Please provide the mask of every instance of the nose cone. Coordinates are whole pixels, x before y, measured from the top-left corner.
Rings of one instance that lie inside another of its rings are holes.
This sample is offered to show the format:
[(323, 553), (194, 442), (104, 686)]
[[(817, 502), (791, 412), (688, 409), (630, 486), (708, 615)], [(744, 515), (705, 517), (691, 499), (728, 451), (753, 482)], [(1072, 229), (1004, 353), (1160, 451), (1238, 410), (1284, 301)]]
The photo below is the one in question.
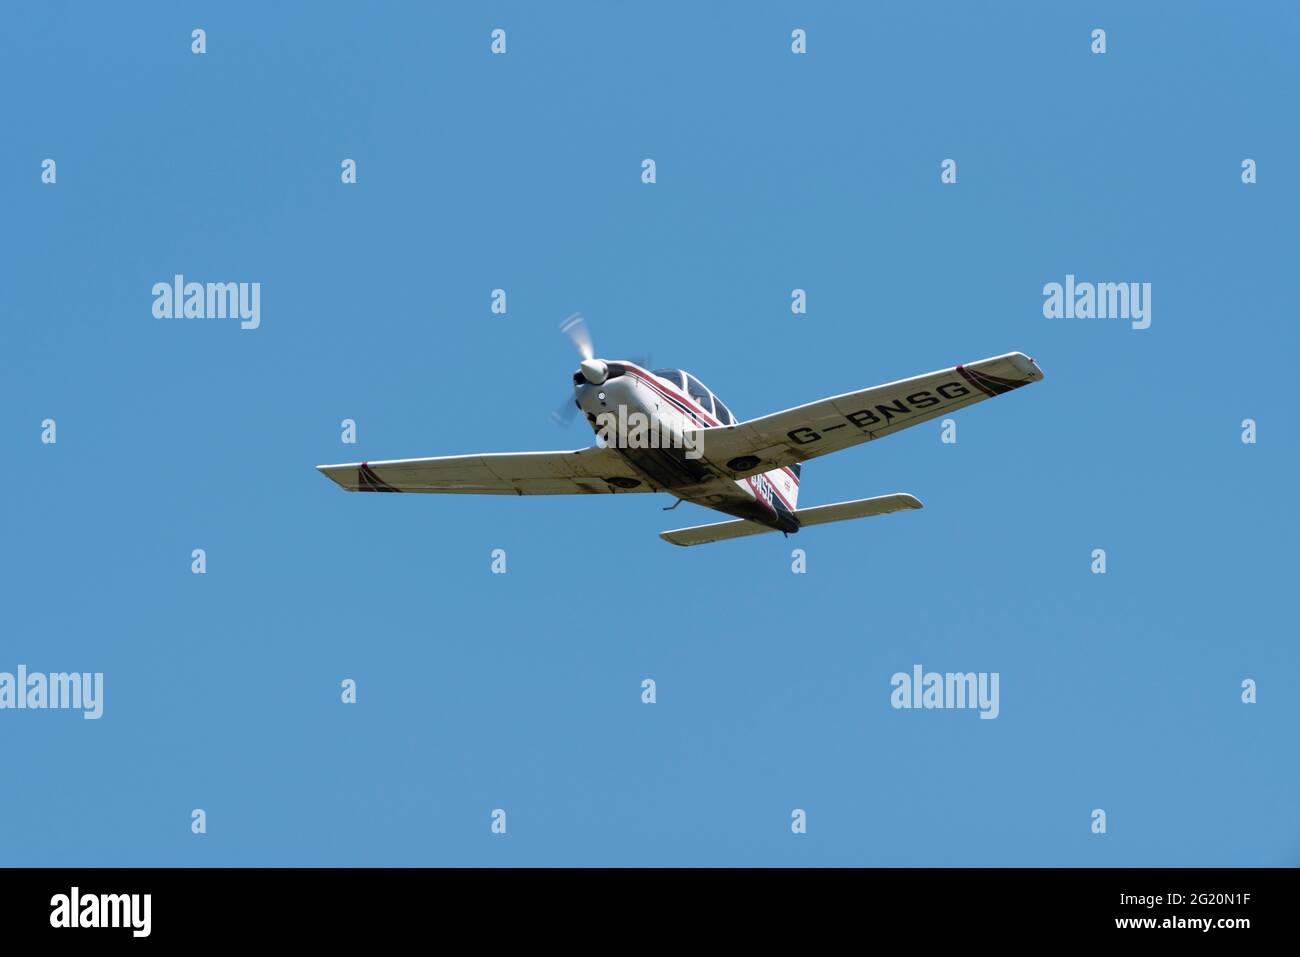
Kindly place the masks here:
[(584, 359), (580, 364), (580, 371), (585, 380), (592, 385), (598, 386), (604, 383), (608, 376), (608, 367), (604, 361), (597, 359)]

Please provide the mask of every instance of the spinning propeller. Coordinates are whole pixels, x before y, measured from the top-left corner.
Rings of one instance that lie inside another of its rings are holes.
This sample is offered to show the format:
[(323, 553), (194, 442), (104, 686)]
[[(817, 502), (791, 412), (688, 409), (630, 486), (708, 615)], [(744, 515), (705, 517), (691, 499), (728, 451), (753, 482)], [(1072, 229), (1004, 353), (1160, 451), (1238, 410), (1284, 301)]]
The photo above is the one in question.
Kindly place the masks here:
[[(559, 327), (561, 332), (571, 340), (581, 358), (579, 370), (583, 378), (592, 385), (598, 386), (603, 384), (608, 377), (609, 370), (606, 362), (596, 357), (591, 336), (582, 314), (575, 312), (566, 318)], [(570, 397), (552, 414), (552, 418), (557, 424), (564, 426), (571, 422), (578, 409), (575, 401)], [(643, 359), (633, 359), (637, 364), (646, 367), (650, 361), (648, 357)]]
[(594, 349), (589, 331), (581, 314), (573, 313), (561, 324), (560, 329), (573, 343), (581, 357), (580, 371), (588, 383), (599, 386), (604, 383), (608, 376), (608, 368), (605, 362), (594, 357)]

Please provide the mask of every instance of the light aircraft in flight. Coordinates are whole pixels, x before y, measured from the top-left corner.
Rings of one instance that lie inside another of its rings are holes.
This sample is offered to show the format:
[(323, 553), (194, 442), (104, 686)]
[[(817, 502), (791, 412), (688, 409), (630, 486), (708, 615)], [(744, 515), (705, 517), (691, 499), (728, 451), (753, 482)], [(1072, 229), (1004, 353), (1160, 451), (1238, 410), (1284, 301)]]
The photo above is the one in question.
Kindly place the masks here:
[(742, 422), (692, 374), (664, 367), (651, 371), (632, 361), (597, 359), (583, 319), (575, 313), (560, 327), (576, 344), (583, 359), (573, 376), (575, 404), (597, 433), (597, 446), (576, 451), (493, 453), (317, 466), (321, 472), (348, 491), (527, 495), (664, 492), (687, 501), (730, 515), (733, 520), (663, 532), (660, 537), (673, 544), (687, 546), (775, 531), (793, 533), (804, 527), (923, 507), (913, 495), (899, 493), (806, 508), (797, 507), (803, 461), (876, 439), (1043, 379), (1033, 358), (1014, 352), (818, 401)]

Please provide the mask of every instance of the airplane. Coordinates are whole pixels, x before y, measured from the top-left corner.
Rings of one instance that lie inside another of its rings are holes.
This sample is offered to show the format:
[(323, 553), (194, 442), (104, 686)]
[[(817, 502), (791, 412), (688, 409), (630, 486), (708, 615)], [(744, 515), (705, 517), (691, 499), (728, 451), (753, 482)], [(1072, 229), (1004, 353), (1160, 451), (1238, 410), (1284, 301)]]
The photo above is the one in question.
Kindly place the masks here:
[(675, 545), (690, 546), (778, 531), (789, 535), (806, 527), (921, 508), (921, 502), (911, 494), (899, 493), (799, 509), (798, 505), (802, 462), (879, 438), (1044, 379), (1033, 358), (1013, 352), (813, 402), (754, 419), (741, 420), (693, 375), (675, 367), (649, 370), (634, 361), (597, 359), (583, 317), (574, 313), (561, 327), (583, 357), (573, 376), (574, 403), (597, 433), (597, 446), (573, 451), (495, 453), (324, 465), (316, 468), (347, 491), (533, 495), (666, 492), (679, 499), (668, 511), (686, 500), (733, 517), (729, 521), (662, 532), (660, 538)]

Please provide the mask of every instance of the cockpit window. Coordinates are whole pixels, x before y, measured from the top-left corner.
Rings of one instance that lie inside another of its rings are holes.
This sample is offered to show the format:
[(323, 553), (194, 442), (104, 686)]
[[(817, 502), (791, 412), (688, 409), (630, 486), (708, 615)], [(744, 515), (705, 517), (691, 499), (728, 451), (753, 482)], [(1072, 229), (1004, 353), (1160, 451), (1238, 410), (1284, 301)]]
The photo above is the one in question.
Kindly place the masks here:
[(697, 380), (691, 374), (686, 374), (687, 392), (707, 413), (712, 414), (713, 410), (713, 398), (711, 393)]
[[(656, 369), (653, 374), (672, 383), (678, 388), (686, 392), (705, 410), (716, 417), (724, 425), (733, 424), (737, 421), (730, 411), (721, 401), (716, 399), (705, 386), (689, 374), (677, 369)], [(580, 373), (575, 378), (575, 383), (580, 377)]]

